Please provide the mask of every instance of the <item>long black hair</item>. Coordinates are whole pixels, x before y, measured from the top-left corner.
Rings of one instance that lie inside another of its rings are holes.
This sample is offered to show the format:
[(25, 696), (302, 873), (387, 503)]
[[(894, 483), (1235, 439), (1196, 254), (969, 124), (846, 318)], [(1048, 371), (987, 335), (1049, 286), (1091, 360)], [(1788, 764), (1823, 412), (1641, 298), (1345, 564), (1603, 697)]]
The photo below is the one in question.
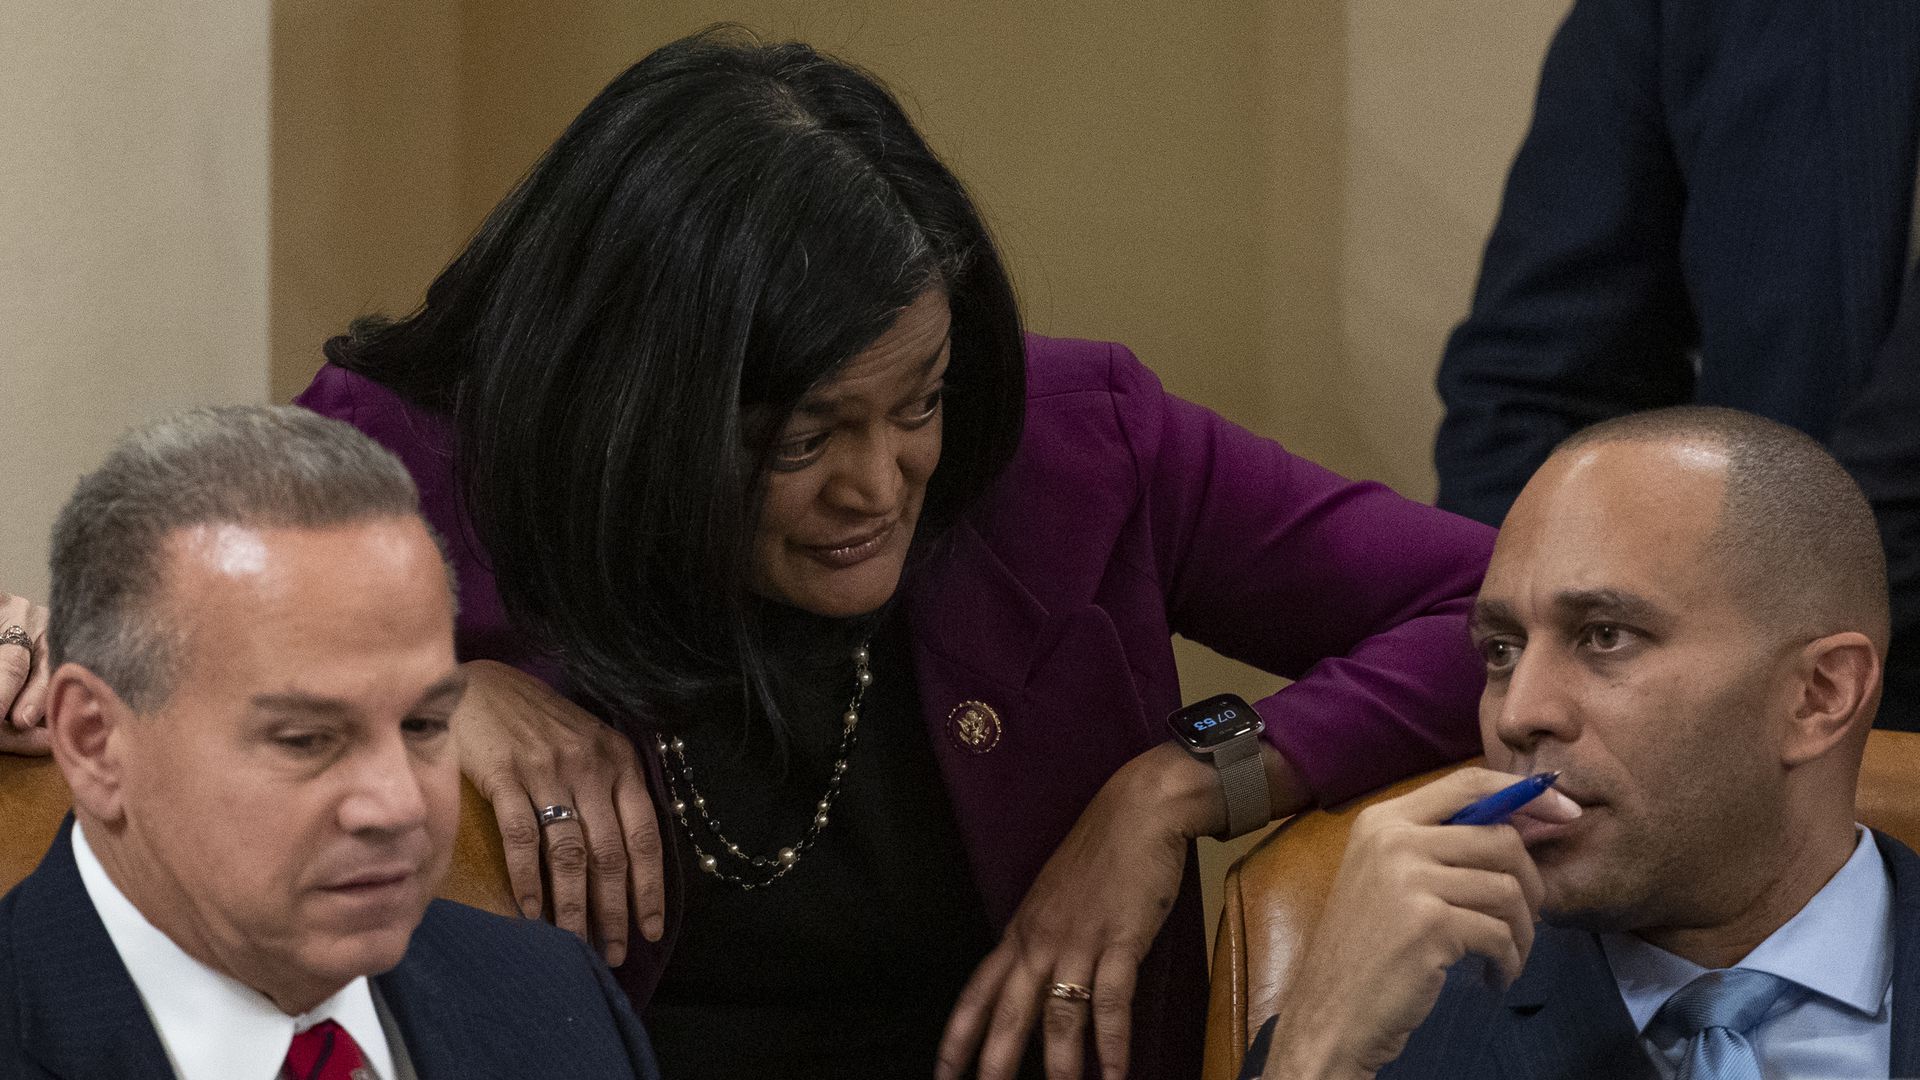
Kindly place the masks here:
[(1024, 410), (1024, 354), (1018, 310), (1002, 263), (964, 188), (933, 154), (889, 93), (869, 74), (798, 43), (763, 45), (721, 26), (662, 47), (620, 75), (590, 103), (430, 287), (423, 307), (406, 319), (364, 318), (325, 345), (328, 359), (454, 417), (462, 494), (514, 624), (558, 658), (581, 690), (629, 721), (676, 727), (675, 709), (731, 687), (757, 698), (781, 727), (748, 583), (761, 477), (780, 429), (800, 397), (875, 340), (927, 288), (945, 291), (953, 314), (942, 457), (925, 498), (915, 547), (923, 547), (984, 491), (1015, 451)]

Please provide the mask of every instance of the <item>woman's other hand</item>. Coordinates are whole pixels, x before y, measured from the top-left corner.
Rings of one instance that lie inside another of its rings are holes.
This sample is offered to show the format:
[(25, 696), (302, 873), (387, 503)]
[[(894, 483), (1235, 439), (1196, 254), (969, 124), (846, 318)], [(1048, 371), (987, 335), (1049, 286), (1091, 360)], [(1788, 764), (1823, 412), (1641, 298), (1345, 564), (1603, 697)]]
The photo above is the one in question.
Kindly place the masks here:
[[(1109, 779), (1047, 862), (1008, 925), (1000, 945), (985, 958), (961, 994), (942, 1041), (936, 1077), (955, 1080), (978, 1055), (978, 1080), (1007, 1080), (1016, 1074), (1037, 1015), (1042, 1020), (1046, 1073), (1050, 1080), (1081, 1080), (1084, 1031), (1092, 1023), (1102, 1075), (1111, 1080), (1127, 1075), (1131, 1036), (1131, 1007), (1138, 968), (1178, 895), (1190, 840), (1225, 827), (1225, 807), (1214, 769), (1170, 742), (1136, 757)], [(1087, 1002), (1050, 996), (1047, 989), (1058, 983), (1091, 989)], [(1275, 790), (1275, 804), (1290, 811), (1298, 800), (1291, 790)], [(1282, 763), (1277, 769), (1290, 780), (1292, 771)]]
[[(555, 923), (599, 947), (608, 964), (617, 966), (626, 956), (630, 926), (637, 925), (648, 940), (660, 939), (665, 921), (659, 822), (632, 742), (530, 675), (495, 661), (477, 660), (464, 665), (471, 681), (453, 724), (462, 770), (495, 809), (514, 896), (528, 918), (549, 910)], [(538, 809), (558, 805), (572, 808), (578, 817), (540, 826)]]
[(48, 610), (23, 598), (0, 593), (0, 752), (41, 756), (50, 752), (44, 720), (44, 707), (49, 678), (49, 661), (46, 637)]

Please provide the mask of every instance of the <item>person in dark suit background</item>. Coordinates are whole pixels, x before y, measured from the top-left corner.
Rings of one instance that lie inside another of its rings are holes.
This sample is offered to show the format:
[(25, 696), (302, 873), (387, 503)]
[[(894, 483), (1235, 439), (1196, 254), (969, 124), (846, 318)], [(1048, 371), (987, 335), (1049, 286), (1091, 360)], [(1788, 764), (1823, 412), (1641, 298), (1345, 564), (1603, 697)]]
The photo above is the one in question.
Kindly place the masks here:
[(37, 870), (0, 901), (0, 1074), (10, 1078), (176, 1077), (183, 1080), (656, 1077), (647, 1038), (608, 971), (576, 937), (535, 921), (507, 920), (432, 898), (448, 869), (458, 817), (459, 773), (447, 726), (465, 685), (454, 656), (451, 581), (404, 467), (350, 427), (290, 406), (194, 410), (135, 430), (78, 487), (54, 526), (47, 729), (75, 808)]
[(1470, 314), (1448, 343), (1437, 379), (1446, 412), (1436, 443), (1440, 506), (1496, 526), (1527, 479), (1559, 441), (1583, 426), (1631, 411), (1692, 402), (1741, 408), (1787, 423), (1822, 441), (1860, 481), (1875, 509), (1889, 561), (1893, 626), (1880, 726), (1920, 729), (1920, 422), (1873, 403), (1890, 398), (1920, 400), (1920, 279), (1913, 276), (1916, 133), (1920, 99), (1920, 7), (1894, 0), (1836, 4), (1777, 4), (1743, 0), (1577, 0), (1546, 56), (1533, 123), (1514, 163)]
[[(1480, 718), (1490, 769), (1466, 769), (1358, 816), (1322, 921), (1248, 1064), (1270, 1077), (1738, 1077), (1911, 1075), (1920, 1071), (1920, 856), (1854, 822), (1854, 789), (1878, 697), (1888, 621), (1882, 556), (1869, 506), (1843, 468), (1807, 436), (1750, 414), (1693, 405), (1610, 420), (1568, 441), (1529, 483), (1506, 521), (1475, 609), (1474, 636), (1488, 668)], [(1554, 770), (1560, 778), (1510, 825), (1442, 825), (1459, 808), (1525, 774)]]

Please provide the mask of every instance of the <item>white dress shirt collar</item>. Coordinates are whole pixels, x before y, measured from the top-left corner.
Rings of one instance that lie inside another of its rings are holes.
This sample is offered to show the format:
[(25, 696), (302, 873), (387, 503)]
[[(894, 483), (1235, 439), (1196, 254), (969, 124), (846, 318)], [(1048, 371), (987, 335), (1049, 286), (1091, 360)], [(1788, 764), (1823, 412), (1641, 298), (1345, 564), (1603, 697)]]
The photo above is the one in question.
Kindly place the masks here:
[[(1884, 861), (1870, 832), (1861, 828), (1853, 855), (1805, 907), (1734, 966), (1772, 973), (1869, 1017), (1878, 1013), (1892, 978), (1892, 889)], [(1642, 1034), (1668, 996), (1708, 969), (1628, 934), (1602, 934), (1600, 938), (1629, 1012)]]
[(357, 1042), (376, 1080), (392, 1080), (396, 1076), (393, 1055), (375, 1005), (369, 981), (362, 976), (306, 1014), (288, 1017), (266, 996), (194, 959), (151, 923), (116, 886), (93, 853), (77, 820), (72, 831), (74, 852), (82, 882), (146, 1008), (179, 1080), (276, 1080), (294, 1034), (331, 1018)]

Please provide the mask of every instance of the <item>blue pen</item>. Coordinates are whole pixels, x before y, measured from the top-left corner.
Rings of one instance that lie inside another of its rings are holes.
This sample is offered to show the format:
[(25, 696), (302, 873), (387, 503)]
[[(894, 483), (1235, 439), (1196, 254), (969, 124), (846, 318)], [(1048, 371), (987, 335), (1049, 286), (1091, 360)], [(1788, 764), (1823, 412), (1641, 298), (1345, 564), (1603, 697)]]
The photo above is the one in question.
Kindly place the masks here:
[(1443, 824), (1454, 825), (1488, 825), (1505, 823), (1517, 811), (1544, 793), (1559, 778), (1558, 770), (1532, 775), (1496, 792), (1475, 801), (1449, 817)]

